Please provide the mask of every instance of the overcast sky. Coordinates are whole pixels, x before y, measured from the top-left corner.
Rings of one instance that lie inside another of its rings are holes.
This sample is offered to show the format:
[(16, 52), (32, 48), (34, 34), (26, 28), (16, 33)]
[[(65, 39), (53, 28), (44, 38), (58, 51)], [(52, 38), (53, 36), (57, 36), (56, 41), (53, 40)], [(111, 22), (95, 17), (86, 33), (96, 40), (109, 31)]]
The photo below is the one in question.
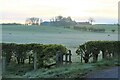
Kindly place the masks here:
[(33, 17), (38, 17), (43, 19), (44, 20), (49, 20), (49, 19), (54, 17), (60, 15), (67, 17), (67, 16), (71, 16), (73, 20), (80, 21), (87, 21), (89, 17), (91, 17), (95, 19), (95, 23), (117, 23), (118, 13), (118, 1), (120, 0), (0, 0), (1, 10), (1, 12), (0, 23), (7, 22), (15, 22), (24, 23), (26, 18)]

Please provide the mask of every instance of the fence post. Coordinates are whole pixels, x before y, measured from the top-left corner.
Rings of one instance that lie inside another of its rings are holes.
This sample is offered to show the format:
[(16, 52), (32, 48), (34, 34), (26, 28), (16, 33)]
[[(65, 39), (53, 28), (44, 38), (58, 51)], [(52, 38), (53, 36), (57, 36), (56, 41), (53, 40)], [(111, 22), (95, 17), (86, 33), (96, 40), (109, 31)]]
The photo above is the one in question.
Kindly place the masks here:
[(64, 54), (60, 53), (60, 64), (63, 64), (63, 55)]
[(71, 59), (71, 54), (72, 56), (71, 51), (70, 49), (69, 52), (69, 60), (70, 64), (72, 62)]
[(56, 66), (60, 65), (59, 64), (59, 52), (57, 50), (56, 55)]
[(35, 51), (34, 56), (34, 70), (37, 70), (37, 53)]
[(68, 54), (65, 54), (65, 62), (67, 65), (68, 58)]
[(69, 62), (72, 63), (71, 59), (71, 55), (73, 54), (69, 54)]
[(63, 54), (59, 51), (57, 51), (56, 56), (56, 66), (63, 64)]
[(4, 74), (6, 70), (6, 57), (2, 57), (2, 73)]

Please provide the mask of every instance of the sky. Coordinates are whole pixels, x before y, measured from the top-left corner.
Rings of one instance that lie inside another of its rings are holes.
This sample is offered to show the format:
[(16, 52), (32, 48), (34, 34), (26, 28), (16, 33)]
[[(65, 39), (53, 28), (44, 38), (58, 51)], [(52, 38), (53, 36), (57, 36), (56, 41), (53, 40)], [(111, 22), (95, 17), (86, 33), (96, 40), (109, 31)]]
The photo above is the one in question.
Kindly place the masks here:
[(118, 22), (118, 4), (119, 0), (0, 0), (0, 6), (1, 4), (0, 13), (0, 23), (14, 23), (12, 22), (21, 23), (25, 23), (26, 18), (35, 17), (37, 17), (43, 19), (43, 21), (48, 21), (52, 18), (56, 16), (57, 16), (61, 15), (65, 17), (70, 16), (71, 16), (72, 19), (76, 21), (88, 21), (88, 18), (92, 17), (93, 18), (94, 18), (96, 24), (103, 23), (113, 23), (113, 24)]

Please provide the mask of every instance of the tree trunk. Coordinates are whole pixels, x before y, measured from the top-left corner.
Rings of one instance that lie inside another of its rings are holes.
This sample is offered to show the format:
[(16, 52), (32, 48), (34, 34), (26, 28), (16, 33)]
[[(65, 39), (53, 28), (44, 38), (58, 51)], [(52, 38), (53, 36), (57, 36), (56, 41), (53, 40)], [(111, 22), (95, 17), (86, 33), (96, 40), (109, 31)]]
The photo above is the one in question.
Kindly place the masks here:
[(29, 55), (29, 65), (31, 61), (31, 57)]
[(105, 59), (105, 51), (102, 51), (102, 59)]
[(87, 62), (88, 64), (89, 60), (87, 57), (83, 57), (83, 58), (86, 64)]
[(66, 53), (65, 55), (65, 63), (67, 64), (68, 59), (68, 55)]
[(2, 57), (2, 69), (3, 75), (5, 73), (6, 69), (6, 57)]
[(71, 59), (71, 55), (72, 55), (70, 52), (69, 57), (69, 63), (72, 63)]
[(93, 62), (96, 63), (98, 59), (98, 54), (93, 54)]
[(82, 59), (83, 57), (81, 53), (81, 55), (81, 62), (82, 64)]
[(18, 64), (20, 64), (20, 58), (18, 56), (17, 59)]

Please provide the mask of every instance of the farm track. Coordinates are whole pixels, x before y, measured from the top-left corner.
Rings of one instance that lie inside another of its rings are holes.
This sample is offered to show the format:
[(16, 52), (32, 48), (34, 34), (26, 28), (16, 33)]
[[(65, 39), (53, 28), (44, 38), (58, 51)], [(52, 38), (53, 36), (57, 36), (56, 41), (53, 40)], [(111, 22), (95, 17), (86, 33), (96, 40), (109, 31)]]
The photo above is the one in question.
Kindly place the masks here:
[[(94, 78), (116, 78), (120, 79), (120, 76), (119, 71), (120, 67), (112, 67), (114, 68), (104, 69), (106, 70), (97, 71), (89, 73), (86, 77), (89, 78), (92, 78), (90, 79)], [(89, 79), (88, 79), (88, 80), (89, 80)]]

